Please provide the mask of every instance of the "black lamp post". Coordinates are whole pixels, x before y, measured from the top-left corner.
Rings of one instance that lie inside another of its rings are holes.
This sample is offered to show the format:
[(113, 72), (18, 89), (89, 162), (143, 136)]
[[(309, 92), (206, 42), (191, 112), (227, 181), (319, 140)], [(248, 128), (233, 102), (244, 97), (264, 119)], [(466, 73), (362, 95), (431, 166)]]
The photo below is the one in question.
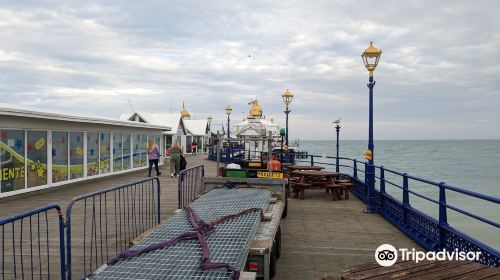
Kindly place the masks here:
[(338, 118), (337, 120), (332, 123), (336, 124), (335, 128), (336, 130), (336, 137), (337, 135), (336, 142), (336, 171), (338, 174), (339, 170), (339, 136), (340, 128), (341, 128), (339, 124), (340, 124), (340, 122), (341, 118)]
[(225, 109), (225, 111), (228, 117), (227, 120), (227, 128), (228, 130), (227, 135), (229, 139), (230, 137), (230, 114), (232, 113), (232, 109), (229, 104)]
[(366, 68), (369, 72), (369, 82), (367, 85), (369, 89), (369, 131), (368, 148), (365, 152), (365, 158), (368, 162), (366, 170), (366, 181), (368, 188), (368, 203), (367, 208), (363, 210), (366, 213), (373, 213), (377, 212), (374, 194), (375, 179), (374, 153), (373, 132), (373, 90), (375, 83), (373, 77), (373, 73), (375, 69), (378, 64), (382, 51), (379, 49), (373, 46), (373, 42), (370, 42), (370, 46), (362, 53), (362, 57)]
[(288, 118), (288, 116), (291, 111), (289, 110), (289, 106), (294, 96), (288, 89), (282, 94), (282, 97), (286, 107), (284, 112), (286, 115), (286, 125), (285, 144), (285, 148), (286, 152), (285, 157), (287, 163), (288, 161), (288, 150), (289, 140), (288, 142), (289, 137)]

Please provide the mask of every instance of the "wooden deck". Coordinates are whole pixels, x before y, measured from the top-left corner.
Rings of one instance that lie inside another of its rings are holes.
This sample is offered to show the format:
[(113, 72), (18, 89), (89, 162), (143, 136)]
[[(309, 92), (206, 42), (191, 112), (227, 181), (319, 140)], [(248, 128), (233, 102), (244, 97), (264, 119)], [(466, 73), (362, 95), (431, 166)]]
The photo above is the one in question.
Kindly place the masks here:
[[(339, 277), (341, 271), (354, 265), (373, 261), (375, 248), (384, 243), (389, 243), (397, 247), (419, 248), (415, 243), (377, 214), (362, 214), (364, 204), (352, 195), (349, 200), (331, 201), (331, 196), (326, 194), (323, 190), (307, 190), (305, 200), (293, 199), (289, 201), (288, 217), (282, 221), (282, 253), (278, 263), (277, 276), (273, 279), (317, 279), (327, 275)], [(51, 203), (59, 204), (64, 210), (73, 197), (144, 178), (147, 171), (138, 171), (124, 175), (120, 175), (78, 183), (23, 195), (0, 199), (0, 217), (9, 216)], [(169, 178), (168, 163), (162, 168), (161, 185), (161, 216), (163, 221), (169, 218), (177, 207), (177, 179)], [(214, 176), (216, 171), (215, 163), (204, 159), (207, 155), (187, 156), (188, 167), (204, 163), (206, 176)], [(56, 233), (50, 235), (51, 242), (55, 242), (58, 238)], [(77, 271), (73, 270), (75, 279), (79, 276)], [(72, 219), (79, 219), (75, 215)]]

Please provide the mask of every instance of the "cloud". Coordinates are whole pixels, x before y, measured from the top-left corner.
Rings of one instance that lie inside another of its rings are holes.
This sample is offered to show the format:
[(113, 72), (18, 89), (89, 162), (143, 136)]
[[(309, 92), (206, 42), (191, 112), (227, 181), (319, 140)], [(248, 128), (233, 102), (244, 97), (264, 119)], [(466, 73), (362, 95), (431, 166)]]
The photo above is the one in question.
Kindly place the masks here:
[(500, 138), (500, 117), (497, 113), (500, 102), (498, 73), (500, 69), (500, 21), (496, 14), (500, 4), (491, 2), (409, 1), (398, 3), (380, 0), (375, 7), (372, 2), (332, 1), (240, 1), (236, 2), (166, 1), (65, 1), (4, 1), (0, 8), (0, 96), (5, 103), (115, 118), (129, 110), (129, 97), (137, 110), (160, 112), (178, 111), (183, 101), (194, 116), (201, 117), (211, 114), (222, 122), (225, 118), (224, 107), (229, 103), (234, 109), (234, 118), (239, 119), (245, 115), (237, 112), (247, 111), (250, 98), (259, 98), (265, 113), (284, 123), (281, 94), (287, 87), (296, 95), (291, 107), (291, 136), (312, 139), (329, 139), (331, 135), (326, 128), (336, 117), (343, 116), (345, 138), (365, 139), (368, 104), (367, 74), (359, 55), (372, 39), (384, 51), (376, 73), (375, 104), (376, 136), (382, 139), (399, 138), (404, 124), (413, 128), (412, 133), (404, 133), (415, 138), (464, 138), (462, 119), (471, 119), (472, 138)]

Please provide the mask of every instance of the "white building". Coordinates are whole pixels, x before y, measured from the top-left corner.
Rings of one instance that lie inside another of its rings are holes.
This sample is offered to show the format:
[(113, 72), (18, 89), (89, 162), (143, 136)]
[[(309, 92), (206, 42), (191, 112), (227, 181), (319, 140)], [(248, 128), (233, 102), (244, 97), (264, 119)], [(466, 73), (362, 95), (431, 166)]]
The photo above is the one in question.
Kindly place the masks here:
[(245, 144), (245, 150), (250, 151), (256, 151), (255, 155), (250, 156), (260, 156), (258, 152), (267, 152), (268, 148), (266, 143), (257, 139), (268, 136), (270, 131), (274, 138), (279, 138), (279, 125), (275, 123), (273, 118), (271, 116), (268, 121), (263, 115), (263, 110), (256, 99), (249, 104), (251, 105), (249, 115), (239, 123), (231, 127), (231, 135), (238, 138), (240, 143)]
[(191, 153), (191, 144), (194, 140), (198, 145), (198, 151), (204, 151), (204, 147), (208, 142), (209, 131), (208, 120), (190, 120), (190, 113), (185, 108), (184, 104), (180, 113), (164, 114), (156, 114), (141, 112), (136, 112), (132, 114), (121, 114), (120, 119), (157, 125), (168, 126), (172, 128), (171, 131), (167, 131), (163, 133), (163, 147), (165, 151), (171, 146), (174, 140), (177, 140), (180, 145), (182, 146), (184, 153)]
[[(144, 123), (140, 123), (118, 120), (83, 116), (65, 115), (56, 113), (44, 112), (23, 108), (14, 108), (0, 104), (0, 198), (13, 195), (67, 184), (80, 181), (147, 168), (147, 146), (148, 140), (153, 139), (162, 147), (162, 132), (170, 131), (170, 127)], [(159, 164), (163, 164), (162, 158)]]

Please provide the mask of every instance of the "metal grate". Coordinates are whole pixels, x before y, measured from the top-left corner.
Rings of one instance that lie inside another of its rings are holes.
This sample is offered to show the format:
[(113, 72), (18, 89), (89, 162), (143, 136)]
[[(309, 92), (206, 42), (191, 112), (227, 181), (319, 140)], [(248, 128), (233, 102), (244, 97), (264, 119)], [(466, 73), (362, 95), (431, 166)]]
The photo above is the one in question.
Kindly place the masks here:
[[(202, 251), (199, 242), (194, 240), (180, 242), (173, 246), (163, 250), (158, 250), (124, 260), (107, 268), (102, 272), (94, 277), (94, 279), (230, 279), (231, 275), (225, 269), (215, 270), (200, 270), (200, 264)], [(228, 263), (234, 267), (243, 269), (250, 245), (260, 224), (260, 213), (254, 212), (225, 222), (216, 226), (216, 231), (207, 237), (207, 241), (212, 262)], [(257, 208), (266, 209), (271, 196), (271, 191), (260, 189), (231, 189), (219, 188), (211, 191), (196, 200), (190, 205), (203, 220), (211, 221), (223, 216), (236, 213), (251, 208)], [(142, 248), (149, 245), (174, 238), (187, 231), (193, 230), (186, 211), (184, 210), (171, 218), (164, 224), (160, 226), (139, 243), (134, 249)]]

